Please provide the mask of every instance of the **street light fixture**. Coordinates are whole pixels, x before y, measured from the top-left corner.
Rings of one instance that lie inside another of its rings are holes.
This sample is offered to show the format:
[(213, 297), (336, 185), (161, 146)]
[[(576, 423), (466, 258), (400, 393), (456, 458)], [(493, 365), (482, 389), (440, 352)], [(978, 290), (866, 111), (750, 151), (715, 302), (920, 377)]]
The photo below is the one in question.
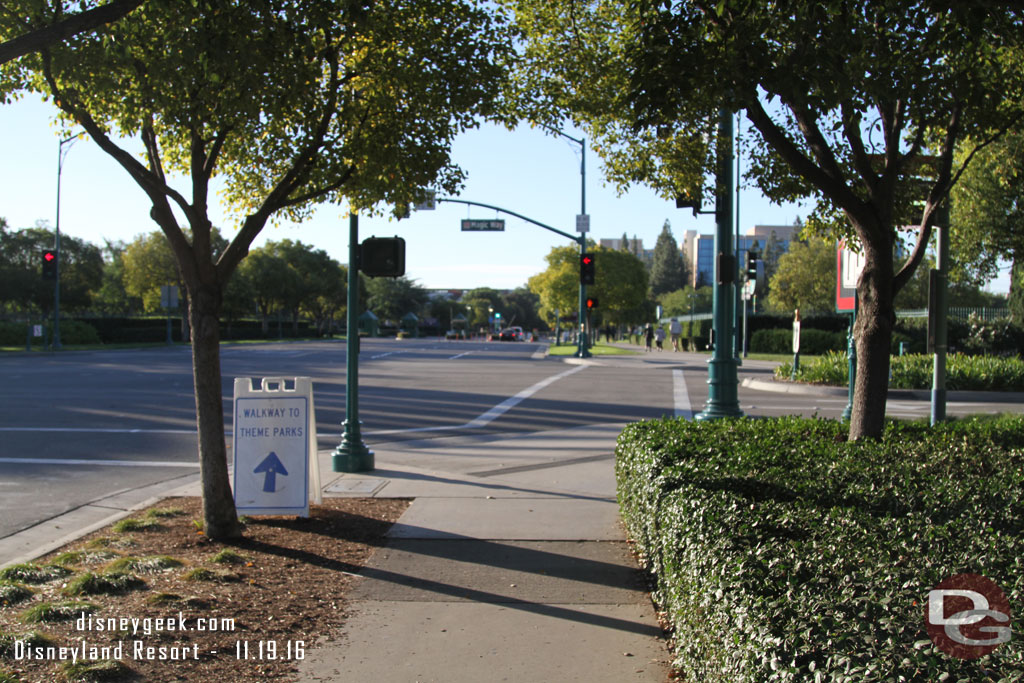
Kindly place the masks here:
[(71, 146), (79, 139), (81, 134), (79, 133), (61, 140), (59, 144), (55, 231), (55, 247), (56, 259), (54, 293), (54, 331), (52, 345), (55, 350), (61, 348), (59, 319), (60, 321), (60, 282), (61, 270), (60, 266), (61, 258), (60, 235), (60, 208), (61, 178), (64, 161)]

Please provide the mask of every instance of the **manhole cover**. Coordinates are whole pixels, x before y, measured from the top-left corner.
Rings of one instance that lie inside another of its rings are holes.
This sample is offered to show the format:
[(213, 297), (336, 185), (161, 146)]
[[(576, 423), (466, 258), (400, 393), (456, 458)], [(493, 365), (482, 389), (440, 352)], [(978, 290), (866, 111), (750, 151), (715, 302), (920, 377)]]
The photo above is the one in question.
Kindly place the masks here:
[(388, 480), (377, 479), (359, 478), (348, 479), (344, 478), (340, 478), (326, 487), (325, 492), (334, 494), (360, 496), (366, 496), (373, 495), (387, 484)]

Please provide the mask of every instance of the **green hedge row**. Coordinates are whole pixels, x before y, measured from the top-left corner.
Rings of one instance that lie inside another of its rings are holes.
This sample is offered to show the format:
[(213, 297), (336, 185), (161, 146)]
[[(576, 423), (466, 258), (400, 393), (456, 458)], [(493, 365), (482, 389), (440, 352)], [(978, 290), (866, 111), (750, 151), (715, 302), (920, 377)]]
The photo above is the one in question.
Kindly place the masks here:
[[(832, 332), (816, 329), (801, 329), (801, 353), (809, 355), (820, 355), (830, 351), (844, 351), (847, 346), (847, 334), (843, 332)], [(762, 329), (754, 332), (750, 337), (750, 352), (783, 354), (792, 353), (792, 344), (793, 334), (792, 329)]]
[[(1024, 360), (1016, 357), (972, 356), (951, 353), (947, 356), (946, 385), (948, 390), (999, 391), (1024, 391)], [(896, 389), (930, 389), (933, 382), (933, 356), (916, 354), (890, 357), (891, 372), (890, 387)], [(849, 377), (847, 357), (845, 353), (830, 352), (802, 365), (796, 377), (796, 381), (826, 385), (847, 386)], [(775, 376), (781, 379), (791, 379), (792, 365), (786, 361), (776, 368)]]
[[(69, 319), (62, 319), (60, 325), (61, 344), (101, 344), (101, 339), (95, 327), (87, 323)], [(15, 346), (25, 348), (28, 332), (28, 323), (0, 322), (0, 346)], [(32, 346), (40, 346), (52, 339), (53, 329), (52, 323), (44, 325), (44, 337), (31, 339)]]
[(954, 422), (932, 430), (922, 423), (891, 423), (881, 441), (845, 442), (846, 426), (834, 421), (786, 418), (697, 422), (668, 419), (629, 425), (619, 437), (616, 452), (617, 486), (622, 515), (640, 558), (657, 582), (655, 598), (674, 627), (676, 664), (684, 680), (728, 683), (776, 681), (1024, 681), (1024, 640), (1019, 633), (991, 654), (971, 662), (948, 657), (930, 643), (923, 618), (929, 590), (949, 576), (966, 572), (983, 574), (1001, 587), (1016, 611), (1024, 604), (1024, 418)]

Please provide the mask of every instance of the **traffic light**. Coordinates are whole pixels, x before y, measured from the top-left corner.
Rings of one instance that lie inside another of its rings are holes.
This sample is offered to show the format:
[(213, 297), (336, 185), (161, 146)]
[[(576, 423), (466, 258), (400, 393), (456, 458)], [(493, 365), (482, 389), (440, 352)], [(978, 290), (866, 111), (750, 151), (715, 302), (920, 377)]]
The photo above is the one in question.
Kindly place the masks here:
[(586, 307), (588, 311), (598, 307), (598, 299), (595, 297), (588, 297), (586, 300)]
[(746, 254), (746, 280), (756, 280), (757, 278), (758, 270), (757, 263), (759, 259), (759, 253), (751, 250), (748, 250)]
[(54, 280), (57, 278), (58, 256), (57, 252), (54, 250), (45, 250), (42, 254), (42, 278), (46, 280)]
[(360, 257), (359, 270), (369, 277), (399, 277), (405, 274), (405, 240), (399, 237), (387, 238), (370, 237), (364, 240), (360, 247)]
[(593, 254), (585, 253), (580, 253), (580, 283), (583, 285), (595, 285), (595, 258)]

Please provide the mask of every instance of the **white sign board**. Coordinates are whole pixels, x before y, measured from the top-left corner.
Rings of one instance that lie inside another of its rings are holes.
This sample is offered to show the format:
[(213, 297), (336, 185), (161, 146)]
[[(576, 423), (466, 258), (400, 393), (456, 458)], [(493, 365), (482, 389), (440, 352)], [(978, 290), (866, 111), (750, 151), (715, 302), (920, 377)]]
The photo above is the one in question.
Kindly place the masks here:
[(801, 327), (801, 323), (798, 319), (792, 323), (793, 329), (792, 348), (794, 354), (799, 353), (800, 347)]
[(178, 307), (179, 297), (178, 287), (173, 285), (165, 285), (161, 287), (161, 307), (165, 309), (174, 309)]
[(580, 214), (576, 216), (576, 232), (583, 234), (589, 232), (590, 226), (590, 218), (588, 214)]
[(33, 337), (38, 338), (43, 337), (43, 325), (33, 325)]
[[(310, 495), (316, 503), (321, 501), (313, 400), (311, 378), (301, 377), (293, 380), (282, 378), (264, 378), (259, 388), (253, 390), (250, 378), (236, 378), (234, 385), (233, 470), (235, 506), (239, 514), (259, 515), (270, 514), (294, 514), (308, 518)], [(293, 388), (286, 388), (290, 380)]]

